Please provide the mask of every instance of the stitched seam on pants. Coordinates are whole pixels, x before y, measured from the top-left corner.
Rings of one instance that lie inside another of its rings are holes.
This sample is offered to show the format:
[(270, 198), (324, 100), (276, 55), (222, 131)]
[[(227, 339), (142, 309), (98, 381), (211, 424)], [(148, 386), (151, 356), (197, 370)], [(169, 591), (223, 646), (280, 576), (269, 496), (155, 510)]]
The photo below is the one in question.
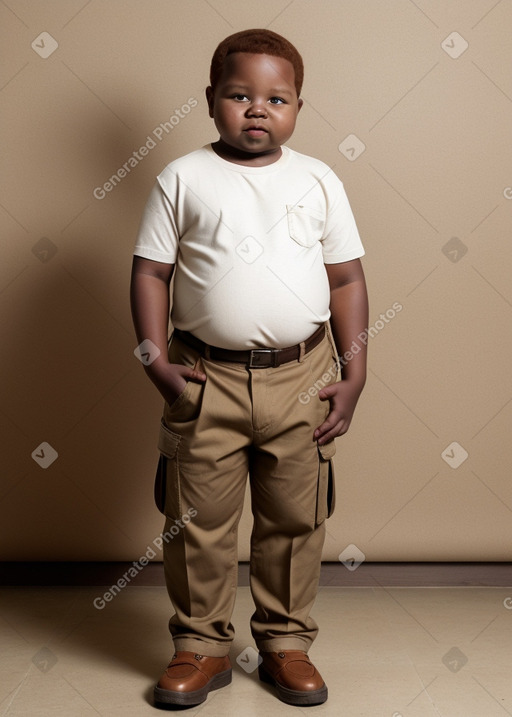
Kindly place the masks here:
[[(274, 409), (274, 402), (272, 397), (269, 403), (268, 383), (271, 375), (267, 369), (255, 369), (249, 370), (251, 381), (252, 409), (252, 425), (253, 433), (260, 435), (265, 433), (272, 429), (274, 422), (272, 417)], [(267, 419), (266, 423), (261, 424), (259, 419), (263, 416)], [(260, 378), (265, 380), (260, 383)], [(258, 393), (258, 397), (256, 399), (256, 393)]]

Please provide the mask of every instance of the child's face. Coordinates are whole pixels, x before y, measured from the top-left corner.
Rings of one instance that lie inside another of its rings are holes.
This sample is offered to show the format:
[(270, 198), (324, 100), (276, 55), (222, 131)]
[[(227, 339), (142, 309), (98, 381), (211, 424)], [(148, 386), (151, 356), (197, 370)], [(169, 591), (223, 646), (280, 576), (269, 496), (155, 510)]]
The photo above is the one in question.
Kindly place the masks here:
[(209, 86), (206, 92), (210, 115), (214, 120), (220, 136), (216, 149), (220, 155), (234, 162), (261, 164), (268, 164), (277, 160), (281, 153), (280, 147), (287, 141), (294, 131), (297, 116), (302, 104), (296, 94), (293, 65), (287, 59), (268, 55), (237, 52), (227, 56), (222, 74), (214, 92)]

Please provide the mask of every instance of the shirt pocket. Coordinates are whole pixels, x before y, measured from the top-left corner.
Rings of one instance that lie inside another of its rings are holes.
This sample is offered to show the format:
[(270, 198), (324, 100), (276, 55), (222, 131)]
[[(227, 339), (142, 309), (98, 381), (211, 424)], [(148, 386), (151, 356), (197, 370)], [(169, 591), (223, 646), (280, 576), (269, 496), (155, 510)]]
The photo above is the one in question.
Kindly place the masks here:
[(314, 208), (299, 204), (293, 205), (286, 205), (288, 226), (289, 235), (295, 242), (304, 247), (312, 247), (322, 239), (325, 226), (325, 217), (323, 213)]

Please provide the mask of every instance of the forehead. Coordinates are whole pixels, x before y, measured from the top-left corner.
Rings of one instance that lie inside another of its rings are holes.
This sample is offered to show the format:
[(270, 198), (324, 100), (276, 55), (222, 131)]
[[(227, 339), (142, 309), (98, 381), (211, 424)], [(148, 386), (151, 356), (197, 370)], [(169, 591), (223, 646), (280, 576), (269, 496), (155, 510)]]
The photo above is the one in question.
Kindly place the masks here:
[(291, 62), (281, 57), (255, 53), (236, 52), (228, 55), (224, 62), (222, 74), (219, 79), (222, 84), (231, 83), (236, 81), (253, 82), (264, 82), (272, 84), (286, 85), (295, 90), (295, 75), (294, 68)]

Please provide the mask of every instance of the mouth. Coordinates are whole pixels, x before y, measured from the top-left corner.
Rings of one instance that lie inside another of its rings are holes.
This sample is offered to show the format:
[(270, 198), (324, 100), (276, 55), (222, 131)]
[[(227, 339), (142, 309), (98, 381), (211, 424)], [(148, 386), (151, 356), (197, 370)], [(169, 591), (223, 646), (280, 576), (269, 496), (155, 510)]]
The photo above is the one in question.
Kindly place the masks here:
[(250, 136), (255, 137), (259, 137), (269, 132), (266, 129), (260, 126), (250, 126), (243, 131)]

